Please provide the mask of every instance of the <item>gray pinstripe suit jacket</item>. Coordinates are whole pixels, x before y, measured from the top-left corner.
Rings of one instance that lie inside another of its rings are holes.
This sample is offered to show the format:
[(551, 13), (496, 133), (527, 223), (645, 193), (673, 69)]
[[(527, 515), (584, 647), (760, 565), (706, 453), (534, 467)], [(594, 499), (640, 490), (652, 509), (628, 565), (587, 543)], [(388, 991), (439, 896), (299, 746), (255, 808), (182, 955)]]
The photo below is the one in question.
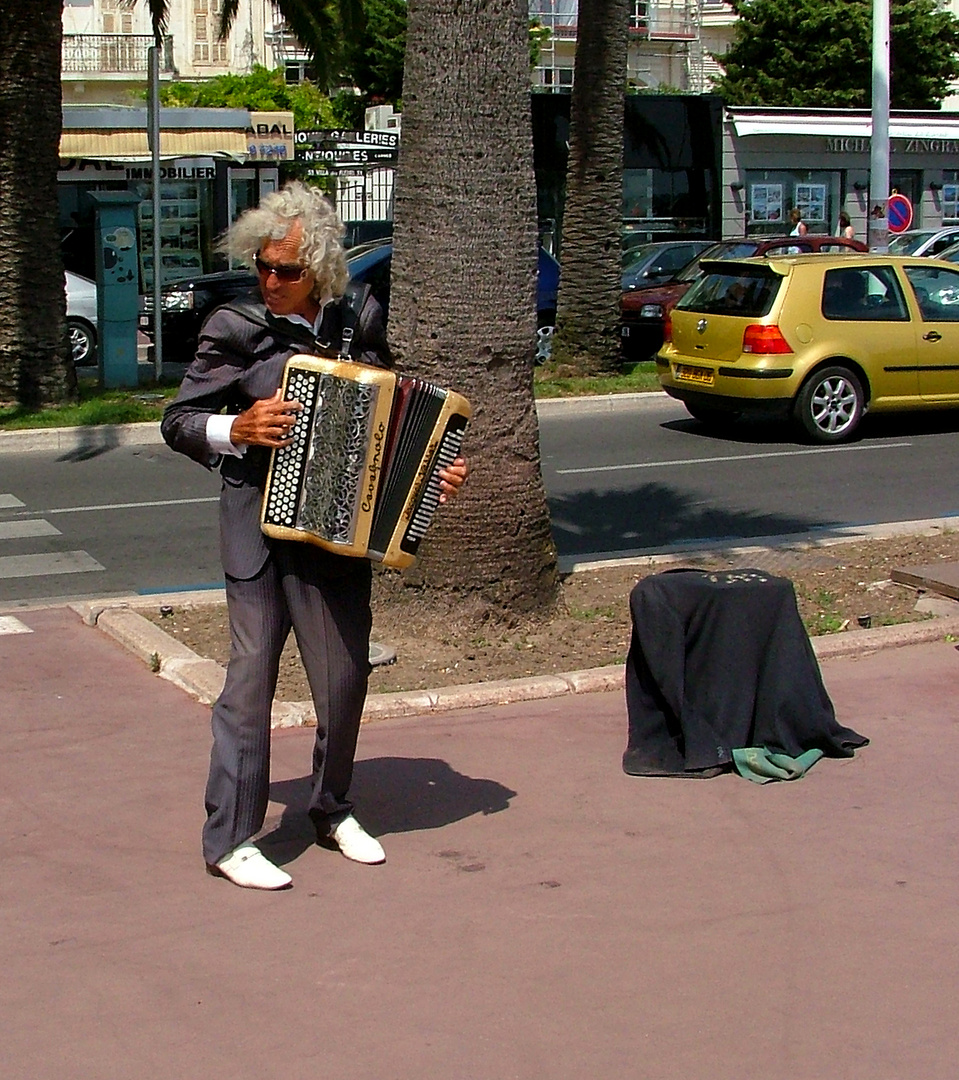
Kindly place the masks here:
[[(205, 437), (208, 416), (223, 411), (237, 415), (256, 400), (270, 397), (280, 385), (285, 364), (290, 355), (339, 348), (343, 329), (343, 301), (327, 304), (316, 340), (306, 328), (271, 316), (252, 294), (249, 302), (219, 308), (210, 315), (201, 329), (196, 356), (186, 373), (176, 398), (166, 409), (160, 426), (164, 439), (176, 451), (181, 452), (208, 468), (220, 467), (222, 482), (220, 505), (221, 560), (226, 574), (237, 579), (251, 579), (261, 571), (269, 554), (268, 541), (259, 528), (260, 505), (269, 463), (269, 449), (251, 445), (241, 457), (215, 455)], [(382, 367), (392, 367), (381, 308), (369, 295), (357, 319), (351, 350), (352, 359)], [(339, 559), (317, 548), (317, 558)], [(253, 317), (243, 314), (243, 308), (248, 306)]]

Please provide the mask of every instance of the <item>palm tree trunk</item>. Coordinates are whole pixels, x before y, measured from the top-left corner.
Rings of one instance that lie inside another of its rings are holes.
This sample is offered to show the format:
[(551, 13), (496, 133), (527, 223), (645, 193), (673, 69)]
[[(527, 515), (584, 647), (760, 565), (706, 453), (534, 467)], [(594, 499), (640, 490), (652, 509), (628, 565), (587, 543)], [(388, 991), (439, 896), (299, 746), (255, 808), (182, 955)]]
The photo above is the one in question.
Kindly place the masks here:
[(431, 528), (417, 571), (409, 582), (474, 600), (501, 613), (545, 611), (557, 601), (558, 576), (542, 477), (532, 379), (535, 332), (536, 220), (529, 91), (528, 18), (526, 0), (410, 0), (404, 84), (403, 134), (396, 193), (390, 336), (401, 367), (463, 392), (475, 409), (465, 447), (473, 477), (452, 506), (441, 508)]
[(75, 392), (75, 376), (66, 335), (64, 277), (59, 243), (57, 178), (61, 115), (61, 0), (0, 0), (0, 241), (4, 259), (0, 285), (0, 401), (16, 401), (30, 408), (65, 402)]
[(560, 256), (562, 268), (557, 309), (557, 329), (553, 339), (552, 358), (556, 364), (568, 364), (584, 374), (613, 369), (619, 363), (619, 332), (621, 285), (621, 244), (625, 84), (626, 80), (629, 6), (628, 0), (579, 0), (578, 28), (570, 125), (570, 144)]

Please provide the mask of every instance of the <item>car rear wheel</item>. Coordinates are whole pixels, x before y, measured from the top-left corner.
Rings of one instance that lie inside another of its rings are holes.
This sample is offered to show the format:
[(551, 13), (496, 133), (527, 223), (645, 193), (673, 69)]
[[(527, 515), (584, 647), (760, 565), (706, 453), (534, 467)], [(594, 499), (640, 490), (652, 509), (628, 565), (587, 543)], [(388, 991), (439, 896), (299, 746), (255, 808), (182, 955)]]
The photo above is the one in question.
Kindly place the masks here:
[(831, 366), (817, 371), (805, 383), (797, 396), (795, 406), (795, 417), (807, 435), (817, 442), (834, 443), (851, 437), (858, 427), (864, 411), (865, 399), (862, 385), (858, 377), (849, 369), (841, 366)]
[(67, 324), (73, 362), (75, 366), (85, 366), (92, 365), (95, 361), (96, 339), (93, 329), (87, 324), (77, 319), (68, 319)]

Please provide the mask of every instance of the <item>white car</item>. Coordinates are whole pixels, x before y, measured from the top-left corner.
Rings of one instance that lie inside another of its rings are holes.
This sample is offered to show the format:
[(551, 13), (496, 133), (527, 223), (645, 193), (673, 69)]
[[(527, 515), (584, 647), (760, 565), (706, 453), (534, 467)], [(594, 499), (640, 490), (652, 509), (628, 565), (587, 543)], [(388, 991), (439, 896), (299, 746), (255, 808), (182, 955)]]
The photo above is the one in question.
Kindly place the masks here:
[(95, 281), (66, 270), (65, 277), (67, 308), (67, 323), (72, 351), (72, 357), (75, 367), (91, 366), (96, 364), (97, 335), (97, 289)]
[(959, 242), (959, 226), (937, 228), (914, 229), (890, 237), (888, 246), (889, 254), (935, 257), (940, 257), (940, 253), (951, 245)]

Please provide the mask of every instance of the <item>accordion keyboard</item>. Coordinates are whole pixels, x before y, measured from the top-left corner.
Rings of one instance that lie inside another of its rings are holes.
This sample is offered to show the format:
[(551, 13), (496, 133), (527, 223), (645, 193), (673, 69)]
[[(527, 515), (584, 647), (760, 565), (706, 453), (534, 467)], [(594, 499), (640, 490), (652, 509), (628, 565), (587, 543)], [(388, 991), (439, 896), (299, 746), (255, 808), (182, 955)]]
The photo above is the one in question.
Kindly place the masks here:
[(295, 370), (290, 373), (287, 397), (299, 401), (303, 406), (290, 433), (293, 442), (288, 446), (275, 452), (271, 485), (267, 496), (264, 517), (270, 524), (292, 528), (296, 523), (309, 436), (316, 400), (319, 377), (315, 372), (304, 370)]
[(411, 519), (403, 540), (402, 546), (406, 548), (418, 545), (431, 521), (439, 502), (441, 482), (439, 472), (451, 465), (460, 452), (466, 429), (465, 421), (448, 427), (443, 436), (437, 454), (436, 461), (423, 495)]

